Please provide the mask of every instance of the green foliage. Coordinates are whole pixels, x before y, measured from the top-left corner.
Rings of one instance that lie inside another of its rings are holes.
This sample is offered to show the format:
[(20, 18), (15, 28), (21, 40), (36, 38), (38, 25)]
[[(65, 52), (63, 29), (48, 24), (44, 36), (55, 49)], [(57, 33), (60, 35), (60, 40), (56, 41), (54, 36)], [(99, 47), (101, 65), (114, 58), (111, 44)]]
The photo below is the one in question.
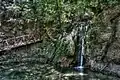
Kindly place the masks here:
[(36, 19), (45, 23), (46, 24), (47, 22), (51, 22), (51, 21), (59, 24), (59, 26), (63, 24), (64, 23), (70, 22), (71, 21), (71, 17), (76, 16), (78, 16), (85, 13), (85, 11), (89, 11), (90, 10), (96, 14), (100, 13), (105, 6), (106, 5), (114, 5), (120, 2), (118, 1), (120, 0), (33, 0), (35, 1), (31, 1), (20, 4), (20, 5), (23, 10), (23, 18)]
[[(34, 24), (38, 24), (39, 26), (37, 27), (42, 27), (47, 30), (47, 29), (52, 28), (54, 28), (57, 34), (62, 34), (62, 33), (67, 31), (67, 30), (72, 28), (76, 26), (77, 25), (70, 25), (74, 22), (72, 21), (77, 21), (77, 18), (85, 14), (86, 13), (91, 14), (92, 12), (93, 16), (93, 19), (99, 15), (102, 11), (110, 6), (114, 6), (119, 4), (119, 0), (31, 0), (33, 1), (26, 2), (19, 5), (21, 8), (22, 14), (22, 18), (25, 19), (29, 19), (34, 21), (36, 22)], [(96, 36), (99, 28), (94, 25), (95, 26), (91, 26), (91, 28), (89, 32), (88, 33), (89, 38), (86, 39), (91, 42), (89, 44), (90, 46), (91, 44), (92, 43), (96, 43), (98, 38)], [(66, 44), (62, 41), (58, 39), (56, 40), (58, 40), (55, 44), (54, 42), (56, 48), (55, 53), (59, 54), (64, 53), (65, 53), (66, 49), (65, 48), (67, 44)], [(35, 28), (36, 25), (34, 25)]]

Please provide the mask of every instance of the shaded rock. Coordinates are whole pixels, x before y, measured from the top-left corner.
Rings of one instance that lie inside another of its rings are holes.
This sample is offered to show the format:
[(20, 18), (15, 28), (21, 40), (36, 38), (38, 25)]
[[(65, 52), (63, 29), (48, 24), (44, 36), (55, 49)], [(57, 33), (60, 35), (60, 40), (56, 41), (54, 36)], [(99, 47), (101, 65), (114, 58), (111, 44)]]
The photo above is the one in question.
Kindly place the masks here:
[(96, 62), (92, 60), (89, 62), (91, 70), (103, 73), (103, 74), (107, 74), (116, 76), (120, 77), (120, 73), (119, 75), (120, 69), (120, 65), (117, 65), (113, 63), (108, 63)]
[(93, 23), (95, 27), (94, 26), (91, 30), (90, 36), (90, 40), (88, 42), (88, 46), (87, 50), (88, 49), (86, 54), (92, 59), (94, 59), (98, 61), (103, 61), (108, 62), (106, 61), (111, 61), (117, 58), (118, 60), (119, 58), (119, 40), (120, 42), (119, 38), (120, 30), (119, 32), (120, 25), (119, 20), (120, 22), (120, 17), (119, 13), (120, 13), (119, 5), (117, 6), (111, 7), (106, 10), (102, 10), (104, 11), (99, 15), (94, 23)]

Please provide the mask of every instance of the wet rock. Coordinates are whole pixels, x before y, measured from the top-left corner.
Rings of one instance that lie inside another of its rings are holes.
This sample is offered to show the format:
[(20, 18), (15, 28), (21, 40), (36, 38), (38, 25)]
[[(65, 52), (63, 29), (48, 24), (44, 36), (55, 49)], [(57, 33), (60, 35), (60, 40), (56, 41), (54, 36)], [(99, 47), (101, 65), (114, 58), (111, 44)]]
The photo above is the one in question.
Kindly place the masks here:
[(61, 59), (60, 57), (59, 64), (60, 62), (60, 67), (71, 67), (73, 65), (71, 63), (73, 62), (73, 58), (71, 58), (71, 59), (66, 57), (62, 57)]
[(91, 70), (99, 72), (106, 74), (112, 75), (120, 77), (120, 73), (119, 75), (120, 69), (120, 65), (117, 65), (113, 63), (105, 63), (95, 62), (94, 60), (94, 63), (92, 59), (90, 62), (91, 62), (90, 66)]

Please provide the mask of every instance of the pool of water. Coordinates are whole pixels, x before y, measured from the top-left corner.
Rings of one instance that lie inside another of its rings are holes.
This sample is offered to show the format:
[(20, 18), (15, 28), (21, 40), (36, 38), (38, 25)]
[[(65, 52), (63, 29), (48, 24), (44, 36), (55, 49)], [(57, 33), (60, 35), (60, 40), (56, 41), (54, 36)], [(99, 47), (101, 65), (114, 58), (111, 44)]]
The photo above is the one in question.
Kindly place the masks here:
[(50, 64), (45, 64), (37, 63), (25, 62), (27, 63), (23, 63), (11, 65), (2, 65), (0, 69), (0, 80), (120, 80), (118, 77), (111, 76), (107, 75), (103, 75), (103, 74), (90, 71), (89, 70), (85, 73), (80, 73), (74, 70), (67, 70), (63, 72), (60, 71), (55, 69), (54, 66), (48, 65)]
[[(10, 60), (10, 56), (6, 61), (1, 61), (0, 64), (1, 64), (0, 69), (0, 80), (120, 80), (119, 78), (112, 76), (106, 75), (100, 74), (102, 73), (93, 72), (89, 70), (85, 70), (87, 71), (83, 73), (83, 74), (79, 72), (74, 70), (75, 69), (68, 69), (58, 68), (60, 69), (53, 67), (55, 66), (49, 65), (51, 64), (42, 63), (38, 60), (30, 59), (32, 61), (28, 61), (30, 60), (26, 58), (26, 60), (24, 57), (24, 61), (19, 62), (15, 61), (14, 62), (14, 58), (11, 59)], [(13, 59), (13, 61), (11, 60)]]
[(107, 75), (97, 72), (94, 72), (86, 68), (85, 67), (84, 72), (80, 72), (74, 69), (75, 68), (69, 69), (65, 69), (67, 68), (61, 69), (63, 68), (59, 69), (56, 69), (60, 72), (64, 74), (62, 75), (66, 78), (68, 78), (68, 80), (120, 80), (120, 78), (116, 77), (117, 76)]
[(4, 54), (0, 56), (0, 80), (120, 80), (118, 77), (116, 77), (108, 75), (102, 75), (104, 74), (94, 72), (87, 70), (83, 73), (86, 75), (81, 74), (77, 71), (73, 70), (75, 69), (65, 68), (59, 68), (54, 66), (56, 65), (51, 65), (46, 63), (46, 59), (47, 60), (44, 56), (43, 57), (39, 51), (39, 53), (37, 52), (36, 51), (32, 46), (32, 48), (28, 47), (29, 48), (22, 47), (24, 48), (9, 51), (4, 53)]

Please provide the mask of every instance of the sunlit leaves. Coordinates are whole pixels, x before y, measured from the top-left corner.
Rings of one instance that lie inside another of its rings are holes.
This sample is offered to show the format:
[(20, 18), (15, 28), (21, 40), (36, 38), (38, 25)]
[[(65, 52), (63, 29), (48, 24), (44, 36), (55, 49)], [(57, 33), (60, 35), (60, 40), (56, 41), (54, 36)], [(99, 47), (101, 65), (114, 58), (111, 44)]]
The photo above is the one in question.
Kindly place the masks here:
[[(111, 5), (119, 3), (119, 0), (30, 0), (29, 2), (25, 2), (20, 5), (22, 11), (23, 19), (26, 19), (37, 20), (37, 22), (41, 22), (39, 23), (45, 25), (49, 23), (53, 24), (52, 25), (52, 26), (57, 27), (61, 30), (61, 26), (63, 29), (65, 25), (69, 23), (70, 25), (72, 20), (72, 19), (78, 16), (80, 16), (86, 13), (87, 11), (87, 13), (91, 13), (91, 11), (94, 15), (95, 16), (102, 12), (104, 8), (108, 5)], [(68, 27), (70, 27), (69, 25)]]

